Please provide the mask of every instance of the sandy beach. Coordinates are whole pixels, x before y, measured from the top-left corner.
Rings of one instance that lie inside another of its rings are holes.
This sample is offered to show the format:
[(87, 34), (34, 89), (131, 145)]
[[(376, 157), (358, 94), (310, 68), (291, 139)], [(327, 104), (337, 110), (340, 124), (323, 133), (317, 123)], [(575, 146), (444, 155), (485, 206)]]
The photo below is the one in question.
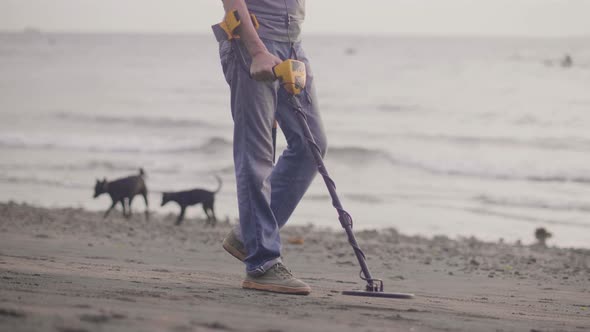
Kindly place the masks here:
[[(174, 215), (153, 215), (147, 222), (140, 213), (127, 220), (117, 212), (104, 221), (101, 214), (73, 208), (49, 209), (13, 203), (0, 203), (0, 331), (48, 331), (71, 332), (94, 331), (537, 331), (590, 331), (590, 250), (551, 248), (503, 243), (487, 243), (472, 239), (424, 238), (403, 236), (394, 230), (364, 231), (358, 233), (359, 243), (366, 253), (373, 273), (384, 280), (387, 291), (410, 292), (417, 296), (411, 300), (380, 299), (342, 296), (340, 291), (361, 288), (356, 261), (343, 233), (310, 226), (287, 227), (282, 231), (285, 261), (294, 273), (312, 286), (313, 292), (308, 296), (291, 296), (244, 290), (239, 287), (244, 273), (242, 265), (222, 250), (221, 241), (235, 221), (223, 220), (215, 227), (207, 227), (203, 220), (188, 219), (181, 227), (174, 227)], [(290, 244), (286, 239), (303, 235), (304, 244)]]

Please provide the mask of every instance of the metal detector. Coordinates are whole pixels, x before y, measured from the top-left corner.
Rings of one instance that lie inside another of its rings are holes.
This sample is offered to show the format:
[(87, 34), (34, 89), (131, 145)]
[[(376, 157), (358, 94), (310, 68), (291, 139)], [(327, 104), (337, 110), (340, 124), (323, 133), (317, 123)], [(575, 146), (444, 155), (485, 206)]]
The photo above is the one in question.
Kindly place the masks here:
[(343, 295), (387, 298), (410, 299), (414, 297), (414, 294), (384, 292), (383, 280), (373, 278), (368, 268), (365, 255), (358, 245), (352, 230), (353, 222), (351, 215), (347, 212), (343, 208), (336, 192), (335, 182), (331, 179), (325, 166), (321, 155), (320, 150), (315, 141), (306, 120), (306, 116), (301, 105), (298, 95), (305, 89), (306, 79), (306, 71), (304, 62), (288, 59), (273, 68), (274, 75), (288, 94), (293, 111), (298, 115), (299, 121), (318, 167), (318, 171), (322, 176), (332, 199), (332, 204), (337, 211), (339, 220), (347, 235), (349, 243), (353, 248), (361, 269), (359, 276), (363, 280), (367, 282), (365, 290), (360, 290), (342, 291)]

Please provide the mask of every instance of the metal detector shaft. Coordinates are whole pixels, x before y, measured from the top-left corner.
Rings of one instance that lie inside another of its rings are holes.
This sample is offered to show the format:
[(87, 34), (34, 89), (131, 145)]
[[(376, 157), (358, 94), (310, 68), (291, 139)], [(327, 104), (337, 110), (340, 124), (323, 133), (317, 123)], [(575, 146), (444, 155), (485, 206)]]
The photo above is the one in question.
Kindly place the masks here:
[(306, 138), (309, 143), (311, 152), (316, 162), (319, 172), (323, 178), (332, 200), (332, 204), (337, 211), (340, 223), (345, 230), (348, 237), (349, 242), (353, 248), (363, 274), (362, 278), (367, 281), (367, 290), (374, 291), (383, 291), (383, 287), (382, 283), (377, 287), (374, 285), (372, 276), (366, 263), (365, 256), (359, 247), (352, 229), (352, 218), (343, 208), (336, 191), (336, 187), (334, 181), (330, 178), (322, 157), (308, 124), (299, 99), (292, 94), (289, 98), (292, 104), (294, 111), (297, 113), (300, 125)]

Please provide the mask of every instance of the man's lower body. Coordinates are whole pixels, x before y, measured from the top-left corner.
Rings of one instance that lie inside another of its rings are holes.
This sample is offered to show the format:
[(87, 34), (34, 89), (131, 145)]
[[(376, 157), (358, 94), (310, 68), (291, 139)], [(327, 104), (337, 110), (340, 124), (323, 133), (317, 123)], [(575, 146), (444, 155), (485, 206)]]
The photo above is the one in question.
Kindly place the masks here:
[[(224, 248), (246, 264), (247, 277), (242, 287), (272, 291), (303, 294), (309, 293), (309, 287), (291, 275), (281, 262), (281, 245), (279, 231), (285, 224), (298, 204), (317, 173), (317, 166), (299, 123), (298, 115), (293, 111), (288, 94), (275, 82), (262, 82), (253, 80), (249, 74), (251, 60), (246, 50), (239, 40), (220, 42), (220, 56), (225, 77), (231, 89), (231, 107), (234, 124), (234, 157), (240, 224), (224, 243)], [(262, 39), (269, 51), (283, 60), (296, 53), (298, 59), (306, 64), (307, 82), (306, 91), (299, 96), (309, 126), (323, 156), (327, 145), (322, 122), (317, 106), (313, 75), (300, 43), (280, 42)], [(272, 128), (276, 118), (287, 141), (287, 147), (273, 166)]]

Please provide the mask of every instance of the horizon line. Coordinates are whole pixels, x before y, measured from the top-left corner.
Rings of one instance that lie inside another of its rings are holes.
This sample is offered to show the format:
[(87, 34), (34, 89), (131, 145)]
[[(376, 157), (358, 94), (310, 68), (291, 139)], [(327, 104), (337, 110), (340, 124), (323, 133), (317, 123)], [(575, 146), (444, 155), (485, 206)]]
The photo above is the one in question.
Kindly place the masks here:
[[(494, 38), (517, 39), (529, 38), (532, 39), (580, 39), (590, 38), (590, 34), (571, 34), (549, 35), (540, 35), (534, 34), (528, 35), (524, 34), (520, 35), (516, 34), (512, 35), (506, 34), (473, 34), (451, 33), (444, 34), (430, 33), (406, 32), (376, 33), (333, 32), (304, 32), (303, 36), (322, 36), (345, 37), (400, 37), (425, 38)], [(54, 29), (46, 30), (32, 26), (28, 26), (21, 29), (0, 29), (0, 34), (60, 34), (83, 35), (143, 35), (147, 36), (151, 35), (155, 36), (178, 35), (212, 35), (212, 33), (201, 31), (167, 31), (133, 30), (66, 30)]]

